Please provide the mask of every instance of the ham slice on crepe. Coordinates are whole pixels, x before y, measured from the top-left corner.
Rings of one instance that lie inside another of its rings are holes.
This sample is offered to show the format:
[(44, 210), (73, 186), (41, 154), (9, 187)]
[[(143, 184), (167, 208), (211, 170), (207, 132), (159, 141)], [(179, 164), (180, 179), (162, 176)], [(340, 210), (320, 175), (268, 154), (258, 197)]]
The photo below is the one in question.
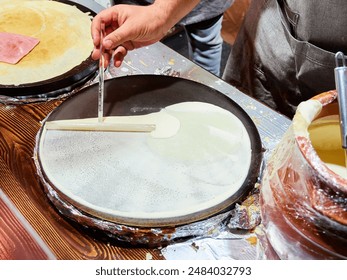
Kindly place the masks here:
[(39, 39), (23, 35), (4, 32), (0, 32), (0, 62), (3, 62), (11, 64), (16, 64), (25, 56), (39, 43)]

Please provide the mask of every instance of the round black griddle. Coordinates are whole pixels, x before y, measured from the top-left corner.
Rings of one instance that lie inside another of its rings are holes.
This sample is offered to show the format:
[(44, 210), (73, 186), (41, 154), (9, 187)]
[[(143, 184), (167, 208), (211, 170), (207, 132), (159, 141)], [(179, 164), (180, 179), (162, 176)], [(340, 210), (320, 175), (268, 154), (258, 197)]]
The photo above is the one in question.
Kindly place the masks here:
[[(119, 224), (134, 225), (148, 227), (168, 225), (172, 226), (190, 223), (204, 219), (231, 209), (235, 203), (243, 200), (253, 188), (258, 179), (262, 158), (262, 147), (260, 137), (256, 127), (251, 119), (248, 115), (239, 105), (222, 93), (214, 89), (199, 83), (181, 78), (168, 76), (152, 75), (135, 75), (123, 77), (115, 78), (105, 82), (105, 91), (104, 116), (131, 115), (141, 115), (159, 111), (165, 107), (176, 103), (192, 101), (198, 101), (213, 104), (231, 112), (241, 120), (249, 135), (251, 142), (251, 162), (247, 177), (237, 191), (230, 197), (221, 203), (213, 207), (204, 213), (184, 216), (176, 220), (164, 221), (154, 221), (150, 220), (136, 221), (128, 221), (120, 220)], [(67, 119), (90, 118), (97, 117), (98, 85), (94, 85), (85, 88), (65, 101), (50, 114), (46, 120), (49, 121)], [(44, 183), (50, 183), (46, 175), (44, 169), (42, 171)], [(66, 197), (57, 191), (62, 198), (76, 207), (78, 207)], [(40, 165), (40, 159), (38, 159)]]
[[(65, 93), (69, 92), (78, 86), (83, 84), (94, 76), (98, 68), (98, 62), (94, 61), (91, 56), (77, 66), (65, 73), (56, 77), (38, 82), (33, 83), (29, 83), (18, 85), (0, 85), (0, 95), (15, 97), (19, 99), (34, 98), (55, 97)], [(92, 16), (96, 16), (96, 13), (88, 8), (80, 4), (69, 1), (62, 0), (57, 2), (75, 6), (83, 12), (88, 13)]]

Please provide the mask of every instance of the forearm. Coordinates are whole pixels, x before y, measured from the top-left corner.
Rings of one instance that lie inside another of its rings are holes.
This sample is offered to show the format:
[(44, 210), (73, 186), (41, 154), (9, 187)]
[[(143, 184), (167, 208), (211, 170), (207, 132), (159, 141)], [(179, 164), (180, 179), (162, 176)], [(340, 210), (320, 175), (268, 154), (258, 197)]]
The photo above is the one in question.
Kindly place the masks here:
[(106, 52), (106, 66), (111, 58), (112, 51), (114, 54), (115, 65), (118, 66), (128, 51), (155, 43), (164, 37), (170, 29), (194, 8), (201, 0), (157, 0), (149, 6), (125, 5), (116, 5), (100, 12), (93, 20), (91, 29), (93, 40), (95, 47), (92, 56), (95, 59), (99, 59), (100, 55), (99, 49), (100, 43), (100, 28), (102, 21), (106, 27), (106, 35), (102, 43)]

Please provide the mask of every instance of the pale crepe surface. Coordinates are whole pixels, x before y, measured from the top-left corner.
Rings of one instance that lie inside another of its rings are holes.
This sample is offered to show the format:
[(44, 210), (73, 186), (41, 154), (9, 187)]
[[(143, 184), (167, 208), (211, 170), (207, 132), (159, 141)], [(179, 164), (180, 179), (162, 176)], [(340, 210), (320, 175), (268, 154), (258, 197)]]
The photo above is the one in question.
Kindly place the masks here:
[(145, 133), (132, 133), (65, 131), (44, 130), (39, 141), (39, 156), (43, 171), (54, 187), (78, 204), (97, 212), (116, 216), (145, 219), (170, 218), (202, 211), (224, 201), (235, 193), (241, 186), (248, 174), (251, 158), (251, 146), (249, 136), (241, 121), (230, 112), (210, 104), (199, 102), (184, 102), (166, 107), (166, 112), (179, 119), (181, 127), (175, 136), (168, 138), (157, 138)]

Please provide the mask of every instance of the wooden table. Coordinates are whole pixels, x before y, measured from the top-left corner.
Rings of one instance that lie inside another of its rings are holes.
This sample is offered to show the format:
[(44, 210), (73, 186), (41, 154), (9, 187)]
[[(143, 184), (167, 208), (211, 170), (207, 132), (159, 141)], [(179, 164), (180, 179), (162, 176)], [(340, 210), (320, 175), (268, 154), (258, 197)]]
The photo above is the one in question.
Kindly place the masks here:
[[(40, 128), (40, 122), (64, 100), (62, 98), (34, 103), (17, 105), (0, 104), (0, 190), (0, 254), (0, 259), (64, 259), (68, 260), (81, 259), (145, 259), (149, 256), (154, 259), (163, 259), (160, 250), (156, 248), (135, 247), (117, 242), (102, 233), (83, 228), (79, 225), (68, 220), (59, 213), (46, 196), (37, 174), (33, 157), (37, 134)], [(270, 151), (280, 139), (290, 124), (289, 120), (240, 92), (236, 89), (161, 44), (158, 43), (152, 46), (131, 52), (127, 57), (122, 67), (118, 69), (109, 69), (112, 77), (133, 74), (156, 73), (173, 75), (178, 73), (182, 77), (194, 80), (216, 88), (240, 104), (255, 122), (261, 136), (264, 148)]]
[[(62, 101), (48, 101), (48, 102), (11, 106), (0, 104), (0, 171), (1, 177), (0, 188), (44, 242), (57, 259), (146, 259), (146, 253), (150, 253), (154, 259), (161, 259), (159, 250), (152, 250), (141, 248), (124, 247), (124, 244), (115, 244), (105, 236), (84, 229), (68, 221), (57, 212), (46, 196), (36, 174), (36, 169), (33, 157), (36, 135), (40, 127), (40, 122)], [(32, 235), (23, 227), (18, 219), (13, 219), (13, 213), (7, 209), (2, 207), (5, 205), (3, 196), (0, 201), (1, 209), (0, 215), (1, 219), (0, 237), (1, 243), (8, 236), (11, 229), (14, 235), (11, 238), (16, 251), (8, 247), (3, 250), (4, 244), (0, 245), (0, 259), (25, 258), (39, 259), (54, 257), (47, 254), (43, 255), (41, 246), (33, 246)], [(28, 250), (23, 254), (17, 252), (24, 247)]]

